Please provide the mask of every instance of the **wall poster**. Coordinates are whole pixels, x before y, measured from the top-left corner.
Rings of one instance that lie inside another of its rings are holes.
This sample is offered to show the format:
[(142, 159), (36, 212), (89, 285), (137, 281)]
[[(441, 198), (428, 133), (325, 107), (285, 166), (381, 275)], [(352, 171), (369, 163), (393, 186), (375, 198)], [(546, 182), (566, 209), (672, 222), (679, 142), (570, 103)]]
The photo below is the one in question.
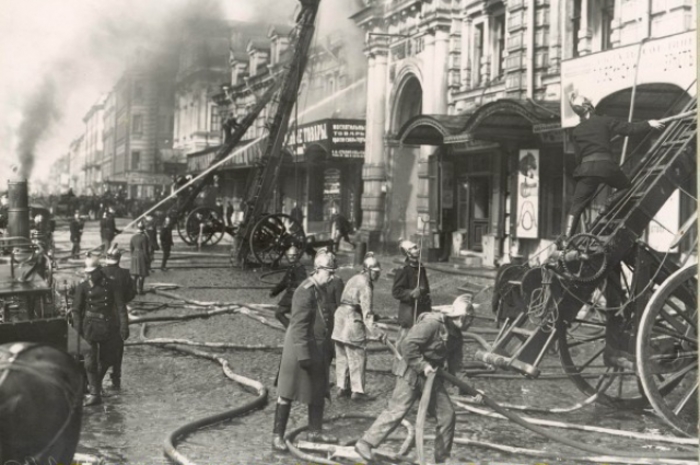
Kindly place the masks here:
[(516, 213), (517, 217), (516, 230), (516, 237), (521, 238), (538, 238), (539, 204), (539, 150), (535, 149), (519, 150), (518, 176), (517, 199), (517, 206)]

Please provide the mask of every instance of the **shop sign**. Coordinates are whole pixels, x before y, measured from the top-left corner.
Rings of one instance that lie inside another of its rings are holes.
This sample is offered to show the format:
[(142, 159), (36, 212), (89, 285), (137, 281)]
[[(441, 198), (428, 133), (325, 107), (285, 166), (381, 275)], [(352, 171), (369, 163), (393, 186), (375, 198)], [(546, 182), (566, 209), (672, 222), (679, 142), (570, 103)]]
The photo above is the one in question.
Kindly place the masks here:
[(517, 202), (516, 216), (517, 220), (516, 225), (516, 237), (521, 238), (538, 238), (539, 202), (539, 150), (527, 149), (519, 151)]
[(355, 123), (332, 123), (332, 134), (331, 141), (334, 147), (338, 145), (352, 145), (364, 147), (365, 141), (365, 126), (364, 122), (359, 122)]
[(365, 122), (361, 120), (325, 120), (306, 125), (290, 130), (287, 143), (296, 159), (300, 159), (306, 151), (310, 144), (317, 144), (325, 148), (332, 158), (364, 158), (365, 132)]
[[(648, 41), (643, 44), (640, 52), (640, 44), (635, 44), (564, 61), (561, 64), (562, 95), (561, 104), (562, 127), (572, 127), (578, 124), (579, 118), (571, 109), (567, 99), (570, 93), (574, 91), (589, 98), (595, 106), (605, 97), (615, 92), (633, 87), (636, 79), (636, 85), (663, 83), (675, 84), (682, 89), (686, 89), (696, 78), (696, 30)], [(639, 56), (639, 67), (635, 70)]]
[[(650, 223), (648, 230), (648, 238), (647, 242), (650, 247), (660, 252), (667, 252), (675, 238), (675, 232), (679, 231), (680, 227), (680, 193), (677, 189), (669, 198)], [(675, 247), (670, 253), (675, 253), (678, 251)]]

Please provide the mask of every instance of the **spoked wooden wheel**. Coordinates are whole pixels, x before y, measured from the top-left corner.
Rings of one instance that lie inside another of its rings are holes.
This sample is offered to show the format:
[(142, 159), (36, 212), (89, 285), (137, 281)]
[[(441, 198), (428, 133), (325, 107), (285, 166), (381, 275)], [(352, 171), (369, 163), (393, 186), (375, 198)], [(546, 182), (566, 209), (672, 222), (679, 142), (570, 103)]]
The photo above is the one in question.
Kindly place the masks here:
[[(302, 225), (290, 216), (285, 214), (272, 214), (264, 217), (257, 222), (254, 227), (249, 240), (250, 249), (259, 263), (269, 266), (278, 263), (288, 248), (293, 245), (303, 251), (305, 240), (305, 234)], [(299, 254), (297, 260), (302, 255)]]
[(187, 227), (186, 225), (189, 213), (185, 212), (178, 217), (177, 224), (177, 228), (178, 234), (183, 241), (188, 245), (196, 245), (196, 235), (193, 241), (187, 231)]
[(636, 341), (637, 367), (644, 390), (655, 411), (671, 426), (682, 433), (696, 437), (698, 433), (698, 349), (697, 338), (698, 334), (697, 263), (680, 269), (671, 275), (655, 292), (644, 311)]
[(193, 246), (198, 243), (200, 231), (200, 224), (204, 222), (201, 241), (201, 245), (215, 245), (223, 239), (224, 231), (223, 225), (218, 217), (216, 210), (210, 207), (202, 206), (196, 208), (189, 213), (185, 222), (186, 229), (186, 233)]
[[(568, 324), (561, 320), (557, 323), (559, 355), (562, 367), (579, 390), (589, 397), (598, 393), (597, 402), (617, 408), (630, 409), (641, 408), (649, 404), (642, 391), (637, 374), (634, 370), (606, 366), (604, 362), (604, 352), (606, 344), (606, 335), (607, 315), (615, 312), (614, 308), (627, 299), (627, 295), (617, 295), (624, 292), (620, 287), (610, 284), (615, 282), (617, 277), (608, 275), (607, 284), (601, 283), (593, 294), (591, 302), (580, 302), (581, 307), (575, 318)], [(610, 308), (604, 312), (597, 309), (598, 305)]]

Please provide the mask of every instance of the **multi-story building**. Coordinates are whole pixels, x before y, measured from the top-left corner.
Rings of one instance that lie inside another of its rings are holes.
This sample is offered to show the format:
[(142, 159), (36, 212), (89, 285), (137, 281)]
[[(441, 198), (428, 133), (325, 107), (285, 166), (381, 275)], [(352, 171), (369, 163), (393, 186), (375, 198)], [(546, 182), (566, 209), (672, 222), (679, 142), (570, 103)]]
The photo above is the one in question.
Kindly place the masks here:
[(111, 102), (109, 120), (104, 133), (109, 134), (112, 128), (114, 136), (114, 155), (111, 173), (106, 182), (114, 189), (126, 189), (129, 198), (154, 198), (170, 186), (171, 178), (165, 172), (164, 159), (171, 159), (172, 154), (174, 115), (174, 91), (177, 57), (174, 51), (154, 53), (142, 50), (133, 57), (124, 73), (112, 90), (114, 100), (112, 125)]
[[(316, 39), (311, 49), (287, 136), (283, 164), (275, 192), (271, 193), (271, 208), (275, 211), (289, 213), (296, 202), (304, 211), (306, 231), (311, 233), (328, 230), (331, 208), (335, 208), (357, 224), (361, 218), (360, 203), (362, 184), (361, 172), (364, 155), (365, 75), (365, 62), (360, 48), (348, 46), (348, 41), (361, 41), (361, 37), (350, 37), (336, 31)], [(237, 35), (232, 37), (230, 55), (230, 85), (214, 97), (226, 114), (242, 119), (253, 107), (262, 93), (285, 68), (285, 64), (290, 57), (290, 26), (273, 25), (266, 29), (254, 28), (247, 34), (236, 28)], [(221, 195), (232, 198), (235, 206), (246, 195), (245, 190), (251, 170), (266, 149), (267, 123), (277, 109), (269, 104), (248, 130), (231, 160), (221, 167)], [(215, 153), (210, 152), (188, 156), (188, 169), (196, 171), (208, 167)]]
[(84, 135), (82, 135), (73, 140), (69, 146), (68, 158), (69, 160), (69, 188), (71, 188), (76, 195), (83, 195), (85, 192), (85, 164)]
[(85, 181), (86, 193), (89, 195), (100, 195), (103, 191), (102, 165), (104, 148), (103, 132), (104, 126), (104, 110), (106, 97), (103, 95), (97, 103), (92, 106), (83, 118), (85, 125), (84, 139), (83, 139), (85, 154)]
[[(567, 0), (393, 0), (370, 2), (352, 17), (366, 34), (368, 92), (362, 229), (370, 243), (381, 240), (390, 243), (424, 233), (424, 243), (446, 255), (471, 255), (488, 267), (513, 255), (532, 257), (561, 233), (573, 186), (571, 171), (574, 163), (566, 132), (577, 123), (568, 106), (567, 95), (574, 90), (589, 97), (601, 112), (626, 120), (634, 108), (634, 119), (659, 117), (676, 110), (695, 93), (695, 2), (688, 0), (659, 1)], [(526, 158), (536, 166), (536, 188), (522, 192), (518, 168)], [(688, 207), (675, 205), (675, 226)]]
[(103, 156), (101, 162), (101, 167), (102, 179), (105, 181), (104, 186), (104, 190), (117, 190), (119, 186), (111, 182), (112, 177), (114, 170), (116, 147), (116, 115), (115, 111), (116, 105), (116, 95), (114, 91), (110, 91), (107, 95), (104, 101), (103, 122)]

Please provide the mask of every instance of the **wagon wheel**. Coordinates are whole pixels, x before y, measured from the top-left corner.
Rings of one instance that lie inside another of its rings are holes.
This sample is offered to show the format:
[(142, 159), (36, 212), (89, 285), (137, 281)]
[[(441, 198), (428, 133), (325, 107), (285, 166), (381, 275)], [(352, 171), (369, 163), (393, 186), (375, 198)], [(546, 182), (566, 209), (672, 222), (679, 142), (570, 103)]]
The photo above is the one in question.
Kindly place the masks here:
[(198, 240), (200, 223), (203, 219), (206, 222), (203, 230), (202, 245), (216, 245), (223, 237), (224, 233), (223, 224), (218, 220), (218, 216), (215, 209), (204, 206), (200, 206), (191, 211), (188, 215), (185, 223), (186, 227), (186, 232), (192, 245), (196, 245)]
[[(288, 248), (293, 245), (303, 251), (305, 240), (305, 234), (301, 224), (290, 216), (285, 214), (272, 214), (264, 217), (255, 224), (249, 239), (250, 248), (258, 262), (264, 265), (270, 266), (278, 263)], [(296, 258), (299, 259), (301, 254)]]
[(178, 234), (183, 241), (188, 245), (196, 245), (196, 236), (194, 241), (192, 241), (187, 233), (186, 224), (188, 217), (189, 212), (185, 212), (180, 214), (177, 220), (177, 230)]
[(698, 282), (697, 278), (698, 266), (694, 264), (680, 269), (674, 273), (656, 290), (644, 311), (636, 341), (637, 369), (645, 392), (655, 411), (670, 425), (677, 430), (691, 436), (697, 436), (698, 432), (698, 321), (697, 317), (698, 301), (697, 296)]
[[(608, 315), (613, 314), (616, 310), (600, 311), (588, 304), (593, 303), (601, 306), (614, 307), (627, 300), (626, 288), (619, 288), (610, 284), (616, 281), (615, 273), (623, 274), (620, 269), (610, 272), (606, 281), (600, 283), (597, 288), (600, 293), (593, 292), (594, 302), (581, 302), (581, 307), (576, 316), (571, 322), (567, 323), (561, 319), (557, 322), (559, 357), (564, 371), (580, 391), (588, 397), (598, 393), (597, 402), (618, 408), (629, 409), (641, 408), (648, 405), (636, 372), (618, 367), (609, 367), (605, 365), (603, 356), (606, 343), (606, 323)], [(601, 293), (606, 296), (596, 296)]]
[(607, 256), (603, 242), (597, 236), (590, 234), (583, 233), (577, 234), (570, 238), (560, 256), (560, 263), (562, 267), (566, 272), (566, 277), (571, 280), (579, 282), (590, 282), (595, 281), (601, 277), (605, 273), (607, 266)]

